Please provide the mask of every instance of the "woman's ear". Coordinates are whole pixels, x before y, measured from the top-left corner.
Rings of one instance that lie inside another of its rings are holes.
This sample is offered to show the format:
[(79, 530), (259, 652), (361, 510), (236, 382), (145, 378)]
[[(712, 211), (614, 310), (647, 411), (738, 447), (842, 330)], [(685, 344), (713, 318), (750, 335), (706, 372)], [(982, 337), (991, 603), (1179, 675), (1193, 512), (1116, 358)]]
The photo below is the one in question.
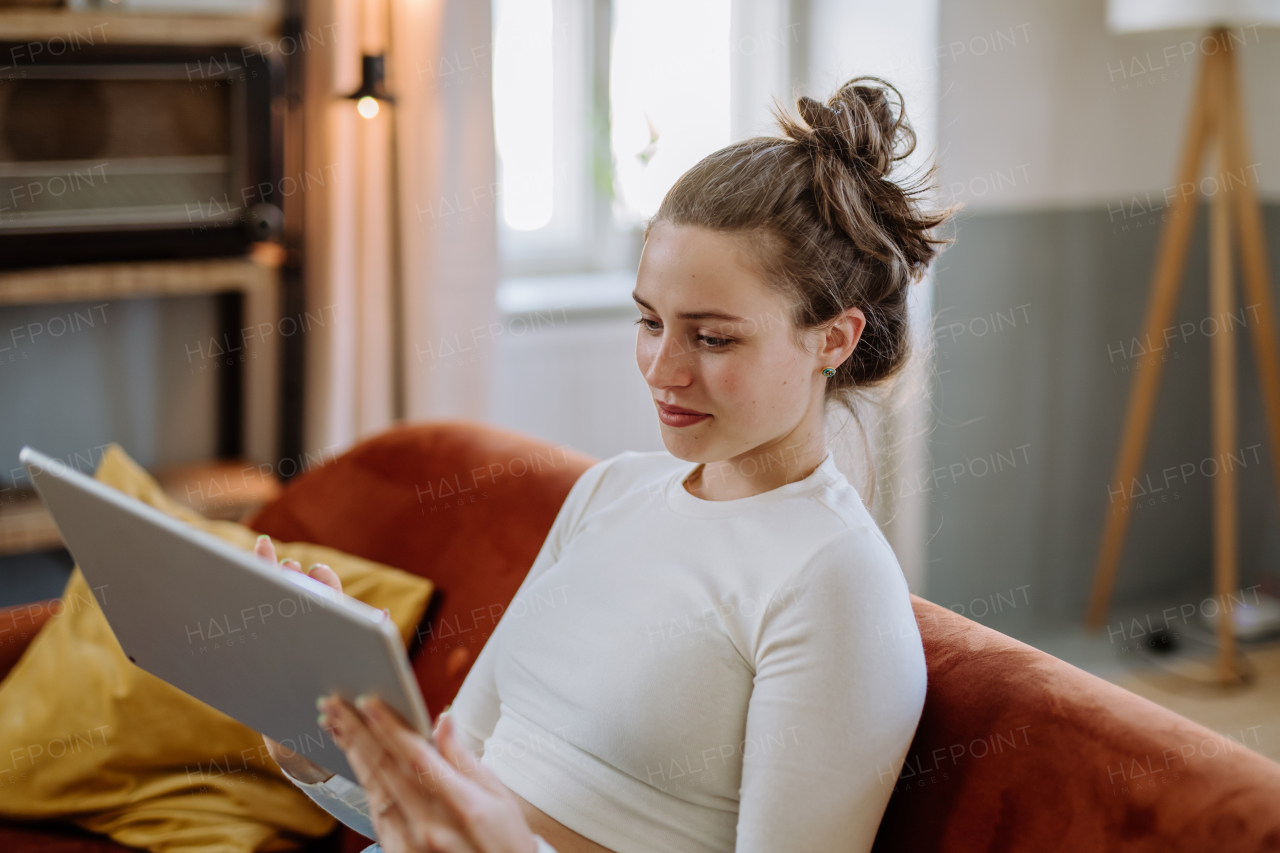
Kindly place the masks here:
[(866, 325), (865, 315), (859, 307), (852, 307), (845, 311), (829, 324), (820, 356), (825, 365), (837, 366), (844, 363), (854, 350)]

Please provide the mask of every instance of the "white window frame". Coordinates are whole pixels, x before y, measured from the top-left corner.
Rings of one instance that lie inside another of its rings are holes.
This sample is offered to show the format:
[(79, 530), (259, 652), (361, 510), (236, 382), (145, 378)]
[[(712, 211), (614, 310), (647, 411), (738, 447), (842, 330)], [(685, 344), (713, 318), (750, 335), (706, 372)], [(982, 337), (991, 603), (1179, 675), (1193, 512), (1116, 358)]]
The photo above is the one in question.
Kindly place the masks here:
[[(612, 0), (552, 0), (553, 63), (553, 166), (555, 174), (552, 220), (536, 231), (519, 231), (506, 225), (499, 203), (497, 222), (501, 277), (525, 288), (541, 276), (591, 275), (635, 270), (642, 245), (642, 228), (620, 225), (613, 216), (613, 170), (610, 131), (610, 49), (613, 23)], [(804, 22), (793, 24), (795, 0), (732, 0), (730, 62), (731, 140), (768, 131), (770, 95), (779, 95), (785, 106), (793, 94), (787, 87), (788, 66), (804, 55)]]
[(542, 228), (526, 232), (507, 226), (499, 204), (497, 220), (500, 266), (503, 277), (577, 273), (625, 268), (638, 260), (639, 237), (631, 229), (618, 228), (609, 214), (610, 190), (600, 187), (597, 174), (611, 174), (608, 144), (608, 58), (611, 35), (611, 0), (552, 0), (553, 76), (553, 129), (552, 152), (554, 177), (551, 221)]

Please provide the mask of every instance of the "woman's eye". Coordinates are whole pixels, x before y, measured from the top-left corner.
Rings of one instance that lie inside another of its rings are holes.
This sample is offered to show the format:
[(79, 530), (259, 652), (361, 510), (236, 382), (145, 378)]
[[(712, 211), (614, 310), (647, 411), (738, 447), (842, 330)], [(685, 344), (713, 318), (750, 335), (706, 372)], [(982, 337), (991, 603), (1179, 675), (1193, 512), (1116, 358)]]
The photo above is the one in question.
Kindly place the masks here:
[[(733, 339), (698, 334), (694, 338), (710, 350), (718, 350), (723, 349), (734, 343)], [(662, 333), (662, 321), (644, 317), (640, 317), (635, 321), (636, 325), (640, 326), (646, 331), (652, 334)]]

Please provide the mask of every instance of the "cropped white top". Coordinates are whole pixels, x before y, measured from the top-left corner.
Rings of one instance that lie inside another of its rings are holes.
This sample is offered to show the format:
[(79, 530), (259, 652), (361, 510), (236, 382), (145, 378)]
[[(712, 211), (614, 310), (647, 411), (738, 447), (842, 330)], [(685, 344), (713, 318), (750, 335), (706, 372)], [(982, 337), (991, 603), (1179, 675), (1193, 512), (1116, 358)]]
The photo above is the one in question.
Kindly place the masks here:
[[(889, 544), (830, 454), (808, 478), (758, 495), (731, 501), (707, 501), (692, 496), (681, 484), (696, 466), (665, 453), (627, 453), (590, 467), (572, 488), (528, 576), (480, 654), (449, 712), (457, 728), (509, 788), (560, 823), (618, 853), (869, 850), (922, 711), (926, 685), (924, 657), (904, 578)], [(325, 793), (306, 785), (316, 802), (353, 801), (343, 780), (331, 780)]]

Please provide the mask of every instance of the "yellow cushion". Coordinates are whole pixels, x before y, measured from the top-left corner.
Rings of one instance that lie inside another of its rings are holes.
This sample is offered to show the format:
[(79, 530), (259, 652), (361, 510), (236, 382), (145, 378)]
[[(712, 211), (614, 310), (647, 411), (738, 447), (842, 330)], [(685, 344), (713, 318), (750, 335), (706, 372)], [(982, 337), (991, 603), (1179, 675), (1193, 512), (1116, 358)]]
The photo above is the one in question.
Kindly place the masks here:
[[(43, 628), (0, 688), (0, 813), (10, 818), (41, 819), (63, 818), (126, 845), (157, 851), (195, 850), (222, 853), (295, 849), (309, 837), (325, 835), (335, 822), (279, 773), (257, 733), (128, 662), (78, 567), (67, 585), (58, 614)], [(430, 582), (405, 572), (313, 544), (276, 543), (278, 556), (331, 565), (349, 594), (373, 606), (388, 609), (407, 645), (423, 615), (432, 588)], [(114, 444), (106, 452), (94, 476), (110, 486), (246, 549), (252, 549), (258, 534), (237, 523), (208, 520), (168, 498), (158, 484)]]

